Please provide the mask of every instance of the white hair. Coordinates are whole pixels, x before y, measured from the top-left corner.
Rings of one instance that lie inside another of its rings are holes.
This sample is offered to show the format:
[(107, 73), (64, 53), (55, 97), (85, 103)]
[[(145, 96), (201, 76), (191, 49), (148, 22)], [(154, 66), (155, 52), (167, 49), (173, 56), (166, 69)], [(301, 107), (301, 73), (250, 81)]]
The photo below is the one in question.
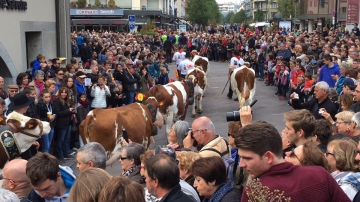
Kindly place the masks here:
[(8, 190), (6, 190), (2, 188), (0, 188), (0, 202), (20, 202), (20, 201), (16, 194)]
[(358, 112), (354, 114), (351, 120), (352, 121), (356, 123), (356, 129), (359, 130), (360, 128), (360, 112)]
[(325, 90), (328, 95), (329, 91), (329, 87), (330, 88), (327, 82), (323, 81), (319, 81), (321, 82), (318, 82), (314, 85), (316, 86), (321, 90)]

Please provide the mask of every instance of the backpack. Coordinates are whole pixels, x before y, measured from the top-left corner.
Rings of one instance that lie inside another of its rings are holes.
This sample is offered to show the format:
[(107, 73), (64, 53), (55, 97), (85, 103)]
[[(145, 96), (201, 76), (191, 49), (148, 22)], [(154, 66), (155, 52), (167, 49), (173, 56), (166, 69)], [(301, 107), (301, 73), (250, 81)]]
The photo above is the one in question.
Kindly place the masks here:
[[(201, 151), (212, 151), (220, 155), (220, 156), (223, 160), (225, 164), (226, 168), (226, 173), (228, 177), (229, 180), (233, 181), (235, 177), (236, 170), (238, 158), (239, 157), (237, 154), (237, 158), (235, 160), (231, 158), (231, 154), (228, 141), (226, 139), (222, 138), (225, 142), (227, 146), (227, 151), (221, 153), (217, 150), (213, 148), (208, 148)], [(241, 182), (244, 181), (240, 179), (237, 181)], [(230, 155), (227, 157), (223, 157), (228, 154)], [(242, 171), (241, 173), (243, 173)]]

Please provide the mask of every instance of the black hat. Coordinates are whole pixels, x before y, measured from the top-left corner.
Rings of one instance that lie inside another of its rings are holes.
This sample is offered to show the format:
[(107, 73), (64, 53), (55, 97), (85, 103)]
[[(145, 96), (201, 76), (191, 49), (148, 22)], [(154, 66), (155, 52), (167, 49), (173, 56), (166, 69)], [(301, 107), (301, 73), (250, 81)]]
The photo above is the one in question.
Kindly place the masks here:
[(190, 52), (187, 51), (185, 56), (186, 58), (190, 58), (191, 57)]
[(76, 74), (76, 77), (85, 78), (86, 76), (84, 72), (80, 71), (79, 70)]
[(21, 93), (16, 94), (13, 98), (10, 104), (9, 105), (9, 109), (15, 110), (23, 108), (28, 106), (34, 102), (35, 98), (31, 97), (27, 97), (25, 93), (21, 92)]

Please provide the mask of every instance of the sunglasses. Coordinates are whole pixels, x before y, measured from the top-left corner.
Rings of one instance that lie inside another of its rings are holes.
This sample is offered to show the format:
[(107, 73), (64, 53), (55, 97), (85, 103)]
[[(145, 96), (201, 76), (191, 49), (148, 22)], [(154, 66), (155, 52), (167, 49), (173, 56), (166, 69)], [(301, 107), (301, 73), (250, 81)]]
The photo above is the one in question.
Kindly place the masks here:
[(325, 152), (326, 158), (329, 154), (330, 155), (334, 156), (334, 154), (327, 151)]
[(8, 178), (4, 178), (2, 174), (0, 174), (0, 180), (12, 180)]
[(17, 93), (19, 91), (17, 90), (9, 90), (9, 92)]
[(297, 155), (295, 154), (294, 149), (296, 148), (293, 148), (290, 153), (289, 157), (290, 157), (294, 158), (293, 157), (297, 158), (301, 165), (301, 162)]
[(191, 135), (192, 140), (193, 138), (193, 136), (195, 132), (203, 131), (207, 131), (209, 129), (204, 129), (192, 130), (192, 128), (189, 128)]
[(125, 157), (121, 157), (118, 159), (121, 159), (121, 161), (128, 159)]

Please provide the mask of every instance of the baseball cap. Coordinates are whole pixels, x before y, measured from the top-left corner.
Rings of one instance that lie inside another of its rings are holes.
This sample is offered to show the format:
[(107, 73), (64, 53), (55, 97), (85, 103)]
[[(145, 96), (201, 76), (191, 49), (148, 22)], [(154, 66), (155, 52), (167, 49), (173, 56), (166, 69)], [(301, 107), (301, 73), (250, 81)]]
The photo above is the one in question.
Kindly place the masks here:
[(86, 78), (86, 76), (84, 72), (80, 71), (79, 70), (76, 74), (76, 77), (85, 78)]
[(356, 86), (357, 85), (357, 81), (355, 79), (351, 78), (346, 78), (343, 83), (344, 86)]

